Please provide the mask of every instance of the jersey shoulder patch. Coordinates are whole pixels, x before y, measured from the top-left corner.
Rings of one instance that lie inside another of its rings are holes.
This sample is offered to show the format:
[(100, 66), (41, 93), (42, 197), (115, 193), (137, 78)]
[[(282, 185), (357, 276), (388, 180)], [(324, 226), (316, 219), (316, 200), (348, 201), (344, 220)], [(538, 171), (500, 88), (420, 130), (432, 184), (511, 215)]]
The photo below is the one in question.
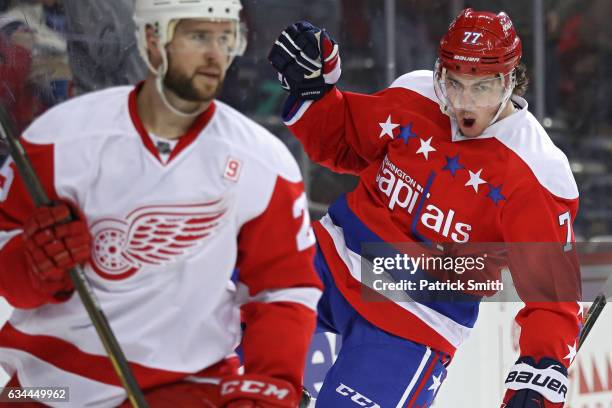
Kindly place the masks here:
[(289, 150), (281, 140), (263, 127), (228, 105), (215, 100), (217, 107), (217, 116), (215, 125), (220, 126), (219, 131), (214, 133), (226, 139), (227, 143), (231, 143), (231, 150), (241, 151), (241, 156), (249, 157), (253, 163), (257, 163), (263, 169), (271, 172), (274, 176), (278, 175), (291, 182), (299, 182), (302, 178), (297, 163)]

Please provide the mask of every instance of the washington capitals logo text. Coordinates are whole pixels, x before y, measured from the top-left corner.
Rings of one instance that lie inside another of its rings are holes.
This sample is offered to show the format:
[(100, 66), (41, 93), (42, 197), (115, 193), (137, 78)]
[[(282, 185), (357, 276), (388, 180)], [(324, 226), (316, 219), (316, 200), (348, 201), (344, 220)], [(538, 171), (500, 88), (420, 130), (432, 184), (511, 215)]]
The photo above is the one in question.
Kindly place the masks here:
[[(418, 217), (421, 224), (434, 232), (459, 243), (468, 242), (472, 228), (470, 224), (459, 221), (455, 210), (451, 208), (445, 209), (440, 208), (431, 202), (431, 195), (424, 187), (397, 165), (385, 155), (376, 178), (376, 183), (379, 191), (386, 196), (387, 206), (392, 212), (397, 208), (405, 210), (409, 215)], [(417, 209), (417, 204), (424, 193), (428, 201), (420, 213)]]

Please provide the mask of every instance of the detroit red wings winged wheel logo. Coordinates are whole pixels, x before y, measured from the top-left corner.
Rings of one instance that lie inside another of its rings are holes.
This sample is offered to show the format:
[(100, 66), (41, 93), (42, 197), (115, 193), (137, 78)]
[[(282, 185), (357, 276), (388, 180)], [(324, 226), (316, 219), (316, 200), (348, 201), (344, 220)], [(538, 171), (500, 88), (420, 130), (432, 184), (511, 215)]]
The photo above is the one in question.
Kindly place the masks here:
[(195, 250), (219, 228), (227, 211), (227, 207), (222, 199), (213, 202), (191, 205), (148, 206), (137, 209), (126, 216), (125, 221), (107, 218), (96, 221), (91, 227), (93, 239), (92, 267), (101, 277), (112, 280), (127, 279), (144, 266), (163, 266), (182, 259)]

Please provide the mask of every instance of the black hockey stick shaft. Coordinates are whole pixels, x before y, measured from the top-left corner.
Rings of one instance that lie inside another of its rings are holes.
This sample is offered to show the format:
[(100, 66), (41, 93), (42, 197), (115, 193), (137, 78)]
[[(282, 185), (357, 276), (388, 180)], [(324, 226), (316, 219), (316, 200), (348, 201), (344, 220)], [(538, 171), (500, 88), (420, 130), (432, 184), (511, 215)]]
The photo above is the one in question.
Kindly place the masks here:
[(585, 318), (585, 322), (579, 338), (579, 343), (578, 350), (583, 345), (588, 335), (598, 318), (607, 303), (605, 294), (599, 294), (595, 299), (593, 303), (589, 309)]
[[(77, 266), (69, 270), (70, 277), (107, 353), (115, 371), (122, 382), (132, 406), (136, 408), (144, 408), (148, 407), (143, 394), (129, 366), (126, 358), (88, 281), (81, 266)], [(6, 142), (11, 156), (22, 179), (36, 207), (47, 206), (52, 203), (45, 191), (22, 145), (15, 135), (10, 118), (4, 108), (0, 105), (0, 138)]]

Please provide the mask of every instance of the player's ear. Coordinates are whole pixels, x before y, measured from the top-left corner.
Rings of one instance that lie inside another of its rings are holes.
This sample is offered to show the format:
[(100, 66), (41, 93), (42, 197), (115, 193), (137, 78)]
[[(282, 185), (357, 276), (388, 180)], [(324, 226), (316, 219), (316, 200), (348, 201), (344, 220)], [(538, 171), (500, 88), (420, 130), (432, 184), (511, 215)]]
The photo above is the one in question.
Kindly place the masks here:
[(146, 25), (146, 35), (147, 51), (150, 63), (153, 67), (157, 67), (162, 61), (161, 55), (159, 49), (159, 37), (154, 28), (150, 25)]

